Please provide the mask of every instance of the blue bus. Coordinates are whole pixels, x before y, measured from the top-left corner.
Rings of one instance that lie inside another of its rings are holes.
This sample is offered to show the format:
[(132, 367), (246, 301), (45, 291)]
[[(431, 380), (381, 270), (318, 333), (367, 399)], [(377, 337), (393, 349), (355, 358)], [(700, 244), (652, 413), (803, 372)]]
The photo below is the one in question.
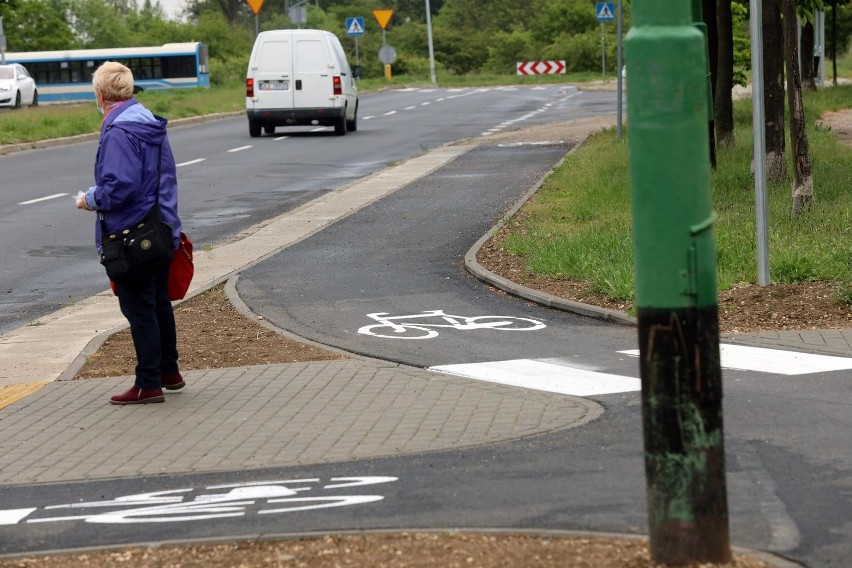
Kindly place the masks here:
[(210, 87), (207, 45), (197, 42), (169, 43), (162, 46), (31, 52), (6, 52), (6, 62), (23, 64), (37, 83), (40, 103), (70, 101), (93, 100), (92, 75), (96, 68), (106, 61), (116, 61), (130, 68), (134, 75), (135, 87), (134, 92), (179, 88)]

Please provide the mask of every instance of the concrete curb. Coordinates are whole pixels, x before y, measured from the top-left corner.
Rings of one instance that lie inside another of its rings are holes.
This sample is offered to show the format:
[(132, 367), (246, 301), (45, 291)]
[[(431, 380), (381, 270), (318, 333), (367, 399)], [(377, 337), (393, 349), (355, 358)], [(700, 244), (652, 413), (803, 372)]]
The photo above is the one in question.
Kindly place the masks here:
[(636, 318), (622, 312), (579, 302), (563, 299), (544, 292), (531, 289), (511, 281), (493, 273), (479, 264), (476, 258), (479, 251), (483, 245), (495, 235), (498, 230), (511, 220), (526, 203), (541, 187), (554, 171), (562, 165), (568, 156), (583, 147), (588, 139), (588, 135), (573, 148), (537, 183), (524, 194), (521, 198), (504, 216), (499, 222), (495, 225), (472, 246), (465, 255), (464, 262), (466, 270), (479, 280), (512, 294), (546, 306), (618, 324), (636, 326)]

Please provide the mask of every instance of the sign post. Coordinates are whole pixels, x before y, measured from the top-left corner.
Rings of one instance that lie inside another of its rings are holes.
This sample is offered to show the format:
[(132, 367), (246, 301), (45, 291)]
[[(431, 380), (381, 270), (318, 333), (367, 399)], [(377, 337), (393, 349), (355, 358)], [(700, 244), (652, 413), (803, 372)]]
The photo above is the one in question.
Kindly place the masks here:
[(386, 45), (386, 27), (394, 11), (391, 9), (382, 9), (380, 10), (373, 10), (373, 14), (382, 30), (382, 42), (383, 46), (380, 52), (380, 59), (384, 64), (385, 76), (387, 80), (391, 80), (391, 64), (395, 58), (395, 52), (392, 47)]
[(246, 0), (252, 11), (254, 15), (255, 23), (255, 35), (257, 36), (259, 33), (259, 27), (258, 14), (260, 10), (264, 0)]
[(5, 56), (6, 48), (7, 50), (6, 37), (3, 28), (3, 18), (4, 17), (0, 16), (0, 64), (6, 64)]
[(597, 20), (601, 22), (601, 35), (602, 57), (602, 80), (605, 80), (605, 68), (606, 64), (605, 43), (605, 29), (604, 24), (608, 21), (612, 21), (616, 18), (614, 14), (615, 10), (613, 2), (598, 2), (596, 5)]
[(347, 35), (354, 37), (356, 60), (356, 65), (360, 65), (360, 58), (358, 37), (365, 34), (365, 26), (363, 17), (350, 17), (346, 19), (346, 25)]

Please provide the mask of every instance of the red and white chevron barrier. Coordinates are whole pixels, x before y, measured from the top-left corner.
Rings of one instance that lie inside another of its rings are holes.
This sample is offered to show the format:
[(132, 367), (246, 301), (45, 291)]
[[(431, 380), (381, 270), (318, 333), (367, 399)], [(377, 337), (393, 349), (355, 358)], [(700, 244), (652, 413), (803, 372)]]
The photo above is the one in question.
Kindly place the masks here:
[(518, 75), (532, 75), (555, 74), (565, 74), (566, 65), (564, 60), (556, 60), (554, 61), (535, 61), (517, 62), (516, 66)]

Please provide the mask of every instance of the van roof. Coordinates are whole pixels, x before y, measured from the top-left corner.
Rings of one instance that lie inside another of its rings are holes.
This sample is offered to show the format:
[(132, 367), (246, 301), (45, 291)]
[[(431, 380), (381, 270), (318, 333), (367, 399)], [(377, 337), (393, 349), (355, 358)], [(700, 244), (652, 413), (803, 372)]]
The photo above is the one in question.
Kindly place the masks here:
[(329, 31), (316, 29), (282, 29), (278, 30), (267, 30), (260, 33), (259, 36), (270, 35), (305, 35), (326, 34), (332, 34)]

